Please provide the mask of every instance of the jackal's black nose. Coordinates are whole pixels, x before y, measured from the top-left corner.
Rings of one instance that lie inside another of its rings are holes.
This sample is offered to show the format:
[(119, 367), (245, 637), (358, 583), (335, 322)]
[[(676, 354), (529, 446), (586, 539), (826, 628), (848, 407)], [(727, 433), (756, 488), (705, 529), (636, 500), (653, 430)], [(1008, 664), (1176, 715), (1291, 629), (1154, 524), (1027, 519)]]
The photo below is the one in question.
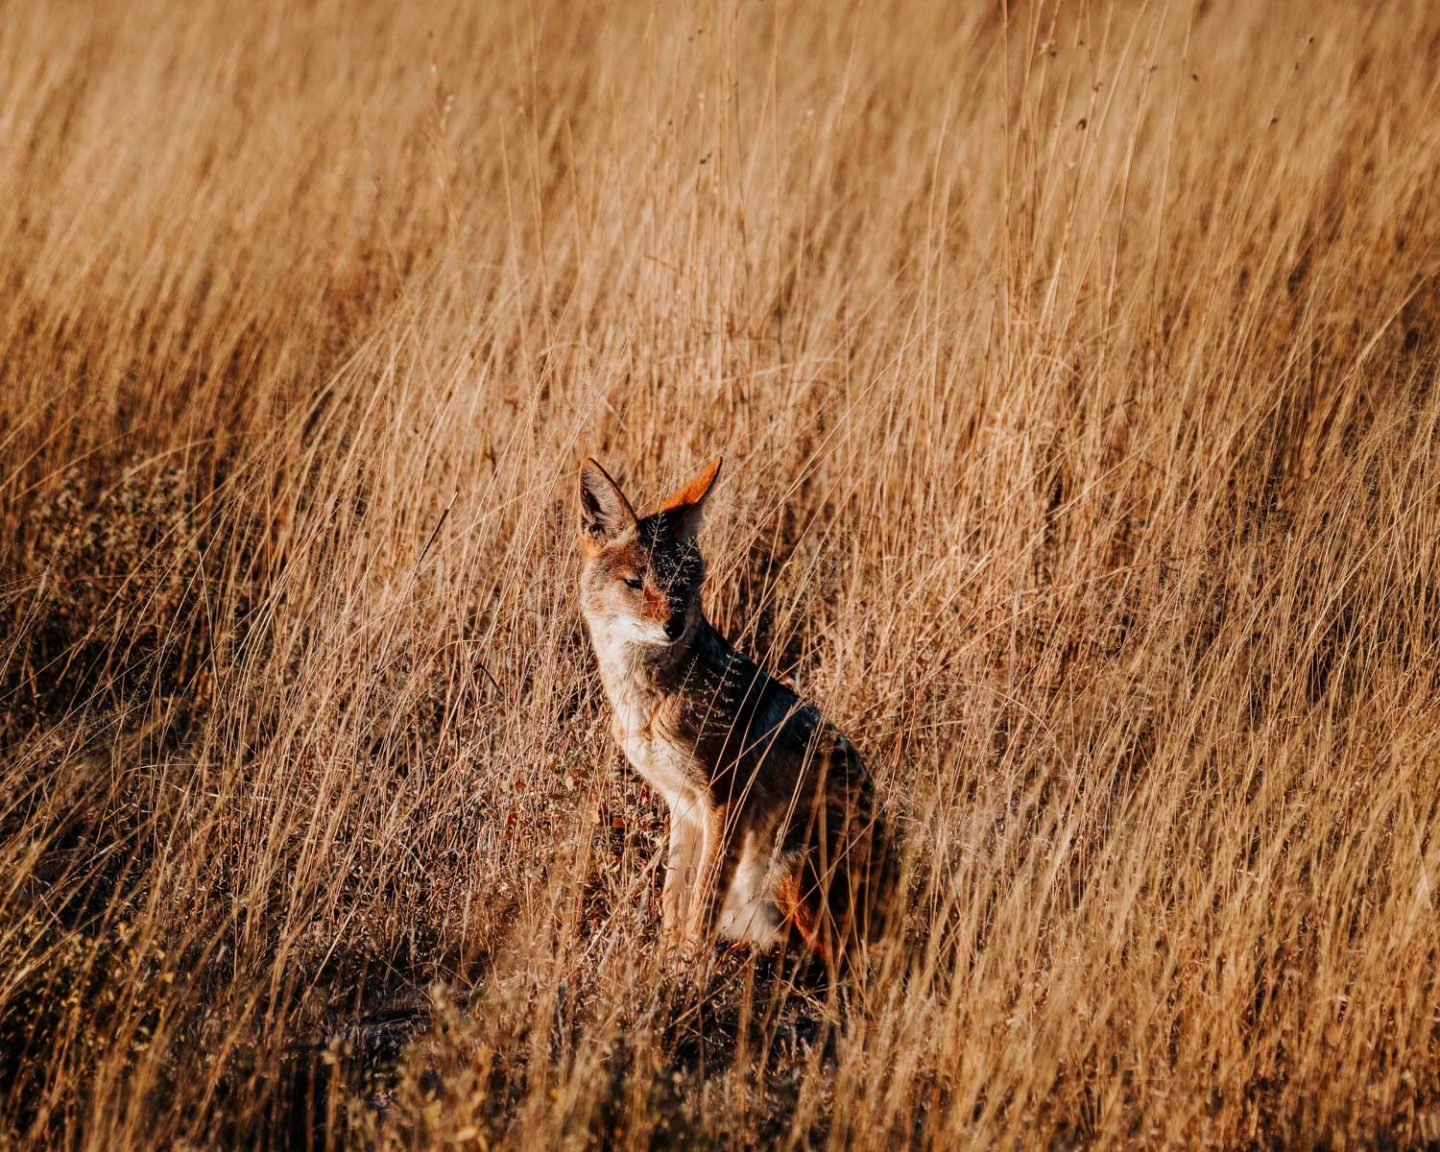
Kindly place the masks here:
[(678, 639), (685, 629), (685, 617), (682, 615), (674, 615), (664, 624), (664, 631), (667, 638), (672, 641)]

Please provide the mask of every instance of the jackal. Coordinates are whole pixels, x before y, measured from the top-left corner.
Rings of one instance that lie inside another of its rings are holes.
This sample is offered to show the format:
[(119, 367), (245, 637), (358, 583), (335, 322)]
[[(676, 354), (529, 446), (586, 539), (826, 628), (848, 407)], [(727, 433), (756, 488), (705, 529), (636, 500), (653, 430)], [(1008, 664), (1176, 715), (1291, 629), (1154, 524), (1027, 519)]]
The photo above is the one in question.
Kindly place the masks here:
[(766, 948), (792, 939), (828, 965), (851, 962), (879, 934), (895, 885), (895, 853), (862, 760), (850, 742), (813, 707), (730, 645), (705, 618), (700, 595), (705, 569), (697, 541), (705, 501), (721, 465), (717, 457), (650, 515), (639, 518), (620, 488), (594, 459), (586, 459), (580, 473), (582, 548), (581, 603), (614, 717), (611, 731), (630, 763), (667, 801), (670, 815), (668, 862), (662, 896), (662, 930), (667, 941), (691, 950), (716, 935)]

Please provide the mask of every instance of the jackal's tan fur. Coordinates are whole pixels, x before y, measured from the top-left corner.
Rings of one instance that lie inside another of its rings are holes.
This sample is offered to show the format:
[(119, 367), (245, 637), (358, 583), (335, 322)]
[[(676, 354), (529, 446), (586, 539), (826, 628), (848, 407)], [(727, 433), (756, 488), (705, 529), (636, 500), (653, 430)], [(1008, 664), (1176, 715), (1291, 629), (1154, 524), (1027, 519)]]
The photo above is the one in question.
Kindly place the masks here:
[(597, 462), (586, 459), (580, 476), (583, 555), (581, 598), (606, 691), (614, 710), (613, 733), (632, 766), (667, 800), (671, 817), (669, 855), (662, 900), (664, 936), (691, 948), (715, 934), (766, 948), (792, 938), (829, 964), (841, 960), (875, 936), (893, 887), (894, 855), (863, 764), (852, 744), (813, 708), (727, 643), (705, 618), (699, 597), (705, 569), (697, 542), (703, 506), (720, 466), (717, 458), (667, 499), (656, 513), (640, 519), (620, 489)]

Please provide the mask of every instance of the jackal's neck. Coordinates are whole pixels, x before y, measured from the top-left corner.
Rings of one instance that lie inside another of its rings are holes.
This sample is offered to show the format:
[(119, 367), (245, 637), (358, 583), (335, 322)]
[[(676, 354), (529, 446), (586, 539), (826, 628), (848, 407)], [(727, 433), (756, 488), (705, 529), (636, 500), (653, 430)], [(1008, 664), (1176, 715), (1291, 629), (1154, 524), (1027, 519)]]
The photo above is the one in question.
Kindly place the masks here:
[(698, 668), (712, 663), (720, 652), (729, 652), (729, 646), (702, 614), (698, 615), (687, 636), (672, 644), (661, 645), (636, 642), (607, 634), (604, 627), (591, 622), (591, 634), (604, 684), (612, 701), (618, 704), (621, 699), (666, 695), (683, 690), (695, 677)]

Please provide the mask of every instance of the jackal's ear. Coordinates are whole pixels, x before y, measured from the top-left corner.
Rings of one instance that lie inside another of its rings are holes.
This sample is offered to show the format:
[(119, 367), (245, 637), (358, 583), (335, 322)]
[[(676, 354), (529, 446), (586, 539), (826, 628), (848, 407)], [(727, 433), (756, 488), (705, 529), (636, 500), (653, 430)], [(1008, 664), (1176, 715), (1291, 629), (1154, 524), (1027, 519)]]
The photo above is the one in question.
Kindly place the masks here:
[(704, 503), (717, 476), (722, 461), (721, 457), (715, 457), (703, 467), (695, 477), (671, 493), (661, 505), (660, 512), (670, 517), (676, 539), (689, 540), (698, 535), (702, 521)]
[(616, 483), (594, 459), (588, 457), (581, 466), (580, 478), (581, 528), (586, 538), (600, 544), (616, 539), (636, 524), (636, 517), (632, 507)]

